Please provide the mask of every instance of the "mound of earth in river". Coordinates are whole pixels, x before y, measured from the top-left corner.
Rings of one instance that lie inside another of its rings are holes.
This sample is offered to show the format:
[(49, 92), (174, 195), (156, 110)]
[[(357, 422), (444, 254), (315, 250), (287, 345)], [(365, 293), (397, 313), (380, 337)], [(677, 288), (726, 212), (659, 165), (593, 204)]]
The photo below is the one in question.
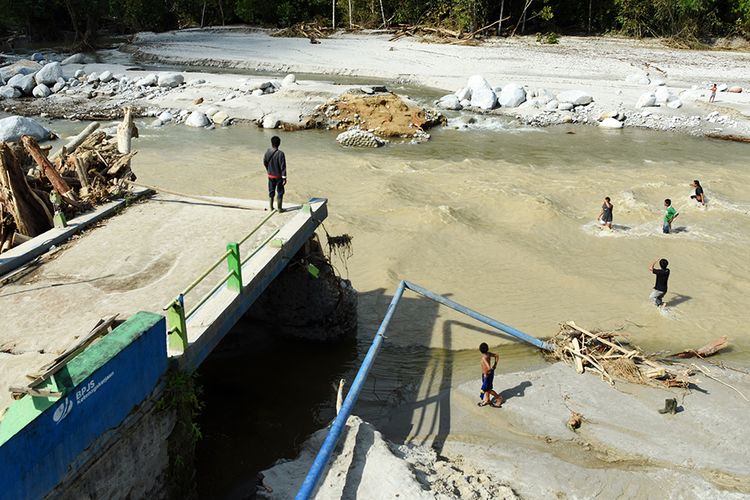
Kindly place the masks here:
[(350, 93), (346, 93), (329, 101), (318, 108), (310, 118), (319, 128), (340, 129), (348, 129), (355, 126), (365, 130), (369, 130), (380, 137), (402, 137), (411, 138), (432, 127), (446, 123), (446, 118), (437, 111), (421, 108), (407, 101), (396, 94), (388, 92), (371, 95)]

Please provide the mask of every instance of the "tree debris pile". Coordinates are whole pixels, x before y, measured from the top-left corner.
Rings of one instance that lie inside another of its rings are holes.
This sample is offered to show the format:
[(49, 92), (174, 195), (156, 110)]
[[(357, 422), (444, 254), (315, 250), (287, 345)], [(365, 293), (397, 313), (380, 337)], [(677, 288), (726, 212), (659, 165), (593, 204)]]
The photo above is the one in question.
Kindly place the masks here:
[(638, 348), (620, 340), (624, 335), (619, 332), (590, 332), (577, 326), (573, 321), (561, 324), (560, 331), (548, 341), (556, 347), (550, 355), (554, 360), (561, 360), (574, 366), (579, 374), (589, 371), (597, 374), (604, 380), (612, 384), (618, 379), (633, 383), (671, 387), (688, 387), (691, 370), (670, 365), (651, 359)]
[(311, 43), (316, 43), (317, 39), (327, 38), (330, 28), (321, 27), (317, 22), (309, 23), (302, 22), (273, 32), (271, 36), (275, 37), (294, 38), (306, 38), (310, 39)]
[[(9, 249), (52, 228), (54, 224), (54, 215), (57, 210), (69, 219), (99, 204), (121, 197), (131, 189), (128, 182), (137, 179), (129, 164), (135, 152), (121, 153), (122, 143), (118, 150), (118, 138), (108, 136), (103, 132), (93, 132), (98, 124), (92, 124), (66, 147), (58, 154), (49, 157), (49, 148), (41, 147), (31, 136), (24, 136), (20, 143), (0, 143), (0, 254)], [(137, 137), (137, 129), (132, 126), (128, 136)], [(127, 151), (131, 147), (128, 138)]]
[(367, 130), (381, 137), (418, 138), (426, 134), (424, 130), (447, 123), (446, 117), (434, 110), (424, 109), (407, 102), (399, 96), (391, 92), (373, 93), (373, 89), (366, 88), (361, 92), (348, 92), (317, 107), (310, 119), (317, 128), (338, 129), (349, 129), (355, 127), (363, 130)]

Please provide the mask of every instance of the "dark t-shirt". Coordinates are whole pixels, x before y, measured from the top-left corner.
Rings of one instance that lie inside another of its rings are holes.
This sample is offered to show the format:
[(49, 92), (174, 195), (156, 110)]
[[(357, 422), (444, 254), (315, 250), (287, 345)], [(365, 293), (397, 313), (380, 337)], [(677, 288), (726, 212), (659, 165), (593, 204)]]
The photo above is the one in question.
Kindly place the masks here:
[(661, 291), (666, 293), (668, 289), (668, 280), (670, 273), (670, 269), (658, 269), (654, 268), (652, 272), (656, 275), (656, 280), (654, 288), (656, 290)]
[(695, 194), (696, 198), (703, 195), (703, 189), (701, 186), (697, 186), (695, 190)]
[(613, 220), (612, 207), (605, 203), (602, 206), (602, 220), (607, 221), (611, 221)]
[(271, 148), (265, 153), (263, 162), (266, 168), (268, 177), (271, 178), (286, 178), (286, 167), (285, 156), (283, 151)]

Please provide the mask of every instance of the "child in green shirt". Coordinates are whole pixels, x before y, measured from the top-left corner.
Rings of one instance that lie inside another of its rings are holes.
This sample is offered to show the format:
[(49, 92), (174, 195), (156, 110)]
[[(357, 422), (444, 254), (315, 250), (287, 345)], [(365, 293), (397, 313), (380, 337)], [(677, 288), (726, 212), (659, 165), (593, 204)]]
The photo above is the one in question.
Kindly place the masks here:
[(668, 234), (671, 232), (671, 224), (676, 218), (679, 214), (674, 207), (671, 206), (671, 199), (665, 199), (664, 202), (665, 209), (666, 209), (663, 221), (663, 233)]

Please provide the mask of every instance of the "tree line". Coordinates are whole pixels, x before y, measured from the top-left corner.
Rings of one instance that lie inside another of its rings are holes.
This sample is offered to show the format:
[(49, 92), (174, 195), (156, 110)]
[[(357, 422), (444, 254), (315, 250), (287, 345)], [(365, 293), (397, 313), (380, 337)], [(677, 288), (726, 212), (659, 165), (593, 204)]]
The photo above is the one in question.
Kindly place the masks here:
[(225, 25), (242, 23), (271, 27), (286, 27), (301, 22), (313, 22), (330, 28), (335, 18), (336, 28), (373, 28), (420, 24), (467, 32), (487, 27), (485, 33), (503, 36), (534, 33), (585, 34), (620, 34), (638, 37), (665, 37), (698, 42), (721, 36), (750, 36), (750, 0), (0, 0), (0, 36), (9, 44), (22, 36), (37, 41), (72, 41), (84, 48), (95, 46), (101, 34), (123, 34), (141, 31), (160, 31), (188, 27)]

